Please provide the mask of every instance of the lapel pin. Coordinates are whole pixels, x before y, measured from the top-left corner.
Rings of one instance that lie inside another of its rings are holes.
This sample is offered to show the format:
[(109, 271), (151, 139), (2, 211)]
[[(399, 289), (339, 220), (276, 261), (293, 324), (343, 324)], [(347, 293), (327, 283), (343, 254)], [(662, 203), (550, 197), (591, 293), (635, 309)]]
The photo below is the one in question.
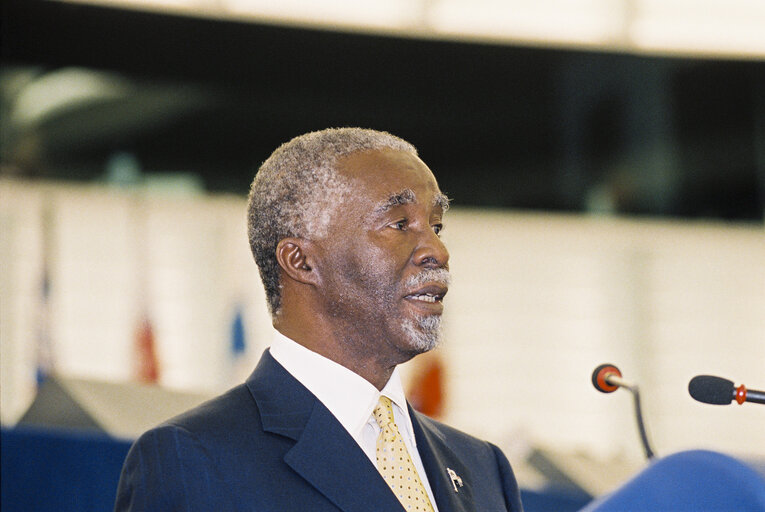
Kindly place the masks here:
[(463, 482), (460, 476), (457, 475), (455, 471), (447, 467), (447, 472), (452, 483), (455, 492), (459, 492), (458, 487), (463, 487)]

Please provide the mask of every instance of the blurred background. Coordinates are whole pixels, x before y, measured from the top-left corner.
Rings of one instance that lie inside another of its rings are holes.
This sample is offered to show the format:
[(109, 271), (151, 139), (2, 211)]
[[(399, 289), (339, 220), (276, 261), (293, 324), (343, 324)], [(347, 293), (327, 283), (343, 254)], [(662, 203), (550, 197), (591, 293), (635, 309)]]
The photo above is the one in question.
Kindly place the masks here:
[[(363, 126), (389, 131), (414, 143), (453, 202), (444, 233), (455, 281), (446, 300), (446, 343), (434, 355), (405, 369), (412, 394), (443, 420), (501, 445), (519, 469), (522, 486), (542, 488), (550, 474), (527, 462), (542, 452), (562, 470), (587, 467), (591, 476), (568, 474), (590, 496), (607, 491), (644, 464), (627, 392), (604, 396), (593, 390), (589, 375), (599, 363), (612, 362), (641, 387), (649, 432), (659, 453), (703, 447), (750, 459), (765, 458), (762, 409), (752, 405), (718, 408), (694, 402), (687, 394), (687, 380), (699, 373), (718, 374), (761, 390), (765, 383), (765, 5), (761, 1), (681, 0), (435, 0), (357, 1), (171, 0), (67, 1), (3, 1), (0, 82), (0, 413), (5, 428), (22, 419), (46, 376), (112, 383), (146, 383), (171, 391), (211, 396), (245, 379), (270, 341), (271, 329), (257, 270), (247, 247), (244, 213), (248, 188), (257, 166), (280, 144), (303, 132), (334, 126)], [(613, 462), (610, 479), (598, 477), (590, 462)]]

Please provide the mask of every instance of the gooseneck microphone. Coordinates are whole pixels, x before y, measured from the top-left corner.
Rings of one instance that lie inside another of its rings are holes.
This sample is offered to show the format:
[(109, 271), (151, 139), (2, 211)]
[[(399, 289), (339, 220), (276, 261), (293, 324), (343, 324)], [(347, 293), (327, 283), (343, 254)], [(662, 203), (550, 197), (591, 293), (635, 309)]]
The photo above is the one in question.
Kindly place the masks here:
[(635, 386), (623, 380), (621, 372), (616, 366), (607, 363), (599, 366), (593, 371), (592, 378), (592, 383), (597, 390), (606, 393), (610, 393), (616, 391), (619, 387), (623, 387), (629, 390), (635, 387)]
[(718, 405), (728, 405), (734, 400), (741, 405), (745, 402), (749, 402), (765, 404), (765, 391), (749, 390), (742, 384), (737, 389), (732, 381), (719, 377), (707, 375), (700, 375), (691, 379), (688, 386), (689, 393), (697, 401), (709, 404)]
[(612, 364), (607, 363), (596, 367), (592, 374), (592, 383), (597, 390), (607, 394), (616, 391), (619, 387), (624, 388), (632, 393), (634, 401), (634, 408), (637, 425), (639, 433), (646, 457), (650, 459), (655, 456), (648, 439), (642, 413), (638, 386), (624, 380), (620, 371), (617, 367)]

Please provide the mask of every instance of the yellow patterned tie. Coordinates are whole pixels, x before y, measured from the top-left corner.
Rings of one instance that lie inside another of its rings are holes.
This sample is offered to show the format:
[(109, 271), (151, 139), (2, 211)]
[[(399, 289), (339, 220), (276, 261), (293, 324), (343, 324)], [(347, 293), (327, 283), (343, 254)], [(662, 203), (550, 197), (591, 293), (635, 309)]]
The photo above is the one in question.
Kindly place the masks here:
[(391, 401), (386, 396), (381, 396), (378, 404), (373, 413), (376, 421), (381, 430), (376, 443), (376, 451), (377, 465), (381, 474), (394, 493), (407, 511), (415, 511), (434, 512), (427, 493), (418, 475), (402, 437), (395, 423)]

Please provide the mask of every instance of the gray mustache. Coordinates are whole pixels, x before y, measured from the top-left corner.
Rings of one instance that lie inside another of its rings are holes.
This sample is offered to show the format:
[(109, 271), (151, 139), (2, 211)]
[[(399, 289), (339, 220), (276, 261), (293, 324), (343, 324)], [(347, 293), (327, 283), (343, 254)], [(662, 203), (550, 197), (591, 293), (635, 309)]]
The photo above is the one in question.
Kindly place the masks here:
[(426, 269), (420, 273), (409, 278), (406, 283), (406, 287), (410, 289), (430, 282), (435, 282), (447, 286), (451, 283), (451, 276), (448, 270), (444, 269)]

